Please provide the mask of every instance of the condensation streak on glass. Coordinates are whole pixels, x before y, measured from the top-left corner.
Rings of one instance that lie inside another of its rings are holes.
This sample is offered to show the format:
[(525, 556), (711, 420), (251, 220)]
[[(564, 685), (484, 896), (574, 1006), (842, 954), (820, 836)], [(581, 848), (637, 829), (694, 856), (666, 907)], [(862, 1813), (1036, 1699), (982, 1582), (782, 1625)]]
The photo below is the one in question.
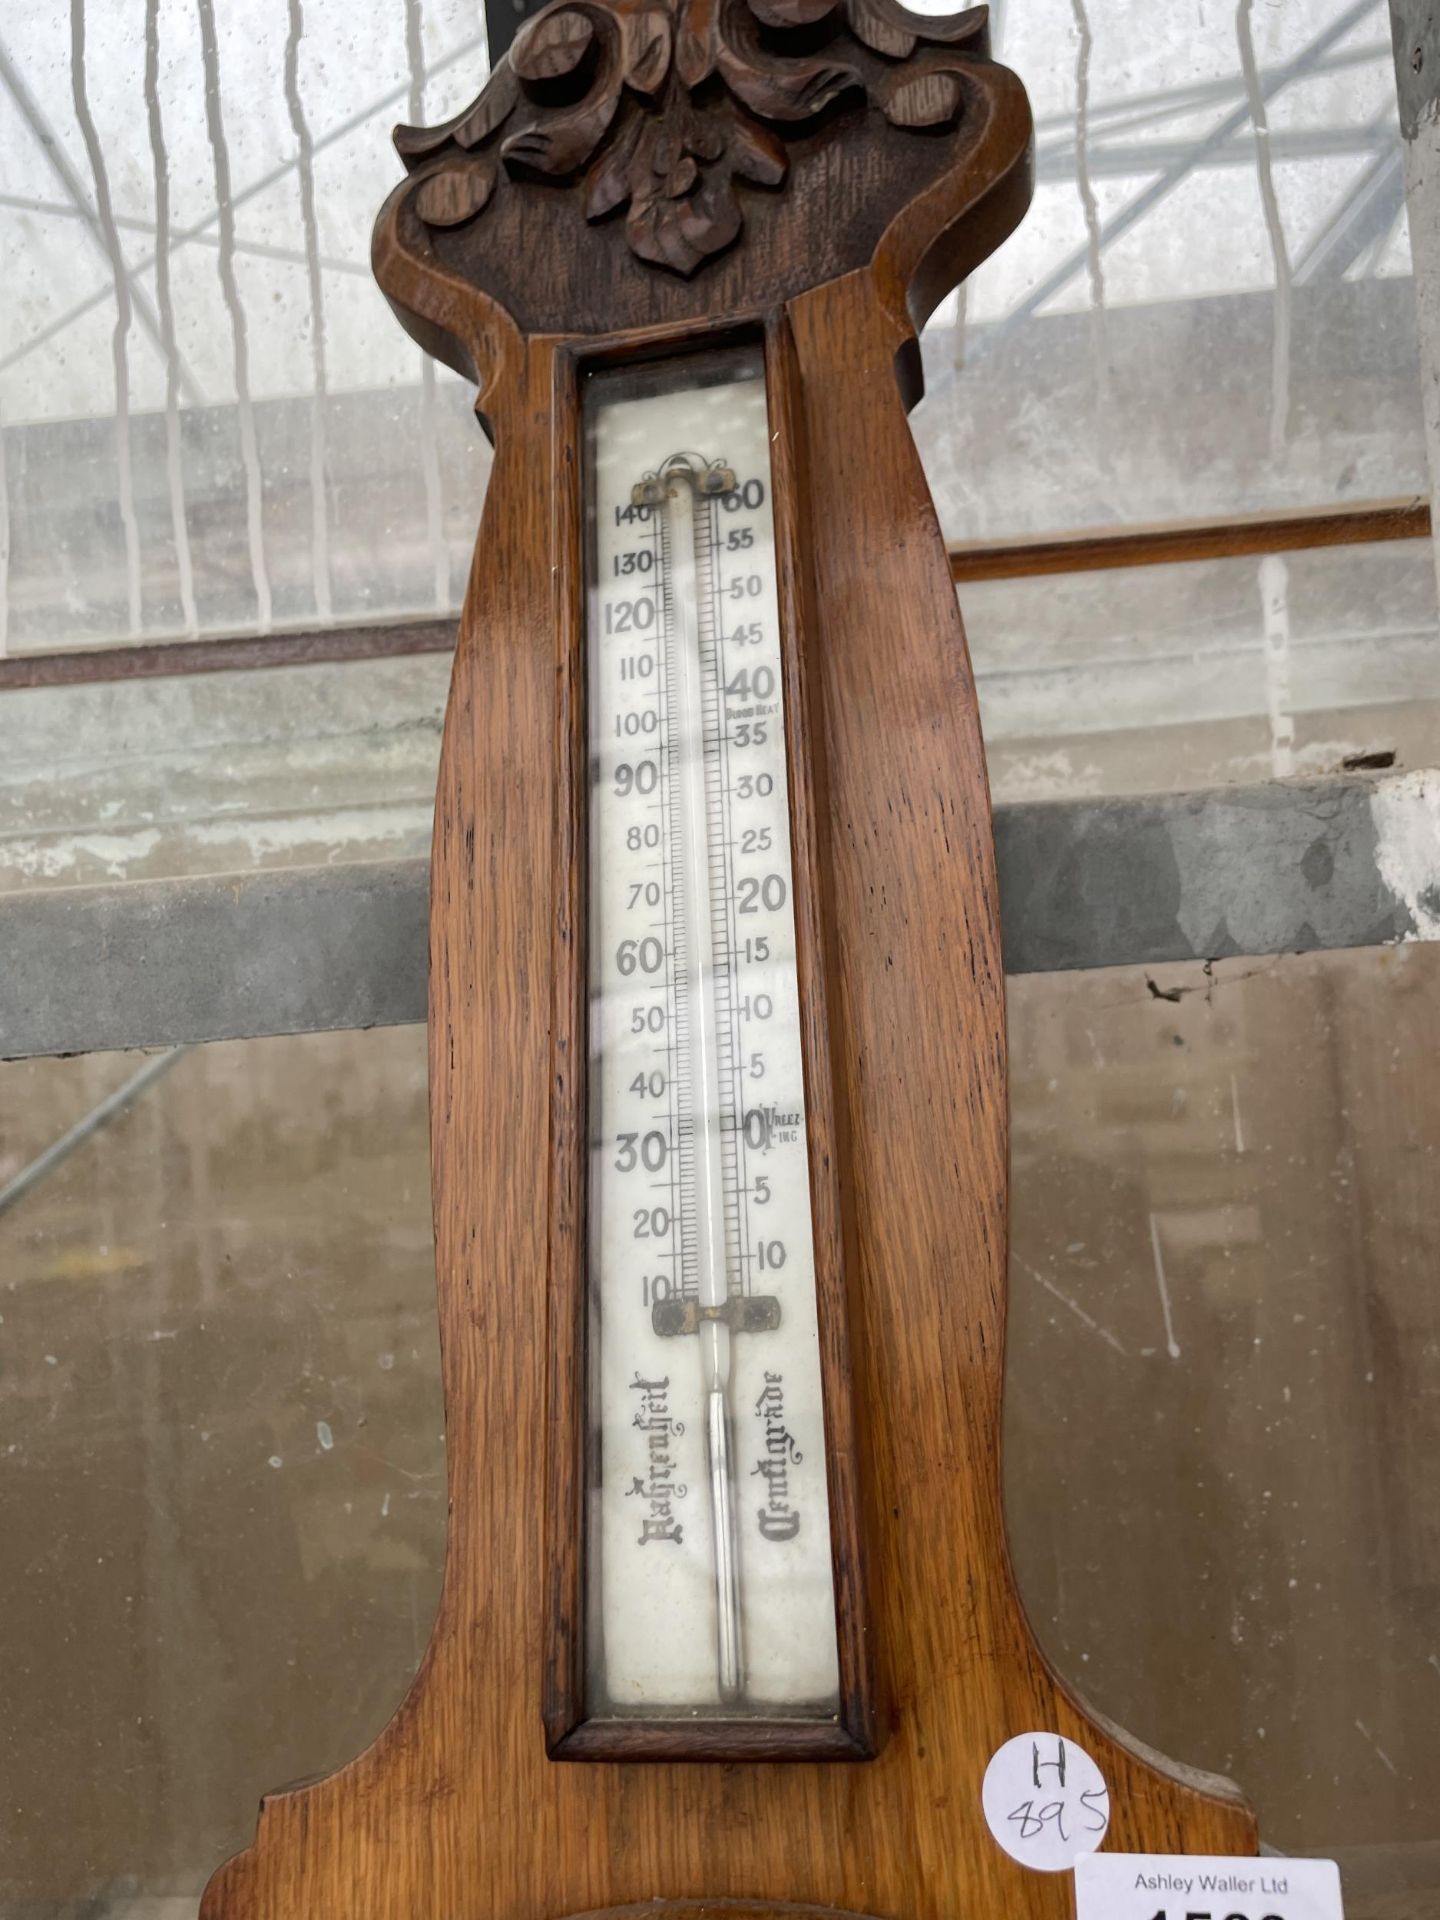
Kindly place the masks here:
[(139, 17), (94, 0), (61, 8), (12, 10), (0, 39), (0, 157), (6, 190), (0, 216), (8, 322), (0, 341), (4, 529), (0, 531), (0, 649), (13, 652), (377, 620), (450, 608), (467, 564), (490, 458), (463, 382), (416, 356), (370, 278), (369, 233), (376, 209), (402, 172), (388, 136), (400, 118), (444, 119), (477, 90), (487, 70), (482, 22), (469, 0), (422, 0), (359, 12), (334, 0), (146, 0)]
[[(486, 71), (483, 35), (470, 0), (418, 0), (362, 15), (341, 0), (148, 0), (144, 32), (96, 0), (19, 12), (6, 22), (0, 82), (18, 110), (0, 118), (8, 197), (0, 215), (10, 323), (0, 349), (0, 416), (5, 422), (4, 644), (11, 651), (397, 616), (456, 605), (489, 461), (461, 382), (415, 357), (370, 280), (367, 241), (374, 212), (400, 172), (387, 135), (397, 116), (444, 118), (476, 93)], [(1039, 183), (1033, 212), (1007, 245), (938, 316), (925, 339), (929, 390), (916, 429), (951, 538), (1425, 491), (1407, 241), (1387, 18), (1379, 0), (1234, 10), (1208, 4), (1163, 28), (1141, 0), (1032, 0), (995, 8), (997, 49), (1026, 79), (1036, 110)]]

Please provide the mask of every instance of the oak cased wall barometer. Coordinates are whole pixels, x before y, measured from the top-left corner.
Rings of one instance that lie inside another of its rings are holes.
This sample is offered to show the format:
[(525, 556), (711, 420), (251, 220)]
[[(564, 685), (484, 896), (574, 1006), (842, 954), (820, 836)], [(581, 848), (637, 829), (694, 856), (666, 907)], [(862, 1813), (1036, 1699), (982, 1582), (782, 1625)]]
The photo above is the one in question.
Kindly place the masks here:
[(980, 1797), (991, 1756), (1036, 1728), (1082, 1748), (1104, 1775), (1111, 1845), (1214, 1852), (1254, 1850), (1244, 1806), (1141, 1755), (1067, 1696), (1034, 1647), (1010, 1581), (996, 1461), (1007, 1216), (1003, 994), (987, 792), (971, 674), (942, 541), (904, 414), (918, 395), (917, 326), (1018, 221), (1030, 193), (1030, 115), (1021, 83), (989, 58), (985, 10), (921, 18), (886, 0), (556, 0), (522, 28), (475, 103), (446, 126), (396, 135), (409, 174), (379, 216), (374, 270), (402, 322), (425, 347), (473, 378), (496, 454), (455, 656), (437, 799), (432, 890), (430, 1038), (435, 1211), (451, 1512), (441, 1611), (419, 1677), (375, 1745), (338, 1775), (266, 1799), (254, 1845), (214, 1876), (204, 1920), (552, 1920), (604, 1911), (837, 1912), (921, 1920), (1070, 1913), (1068, 1875), (1033, 1870), (992, 1838)]

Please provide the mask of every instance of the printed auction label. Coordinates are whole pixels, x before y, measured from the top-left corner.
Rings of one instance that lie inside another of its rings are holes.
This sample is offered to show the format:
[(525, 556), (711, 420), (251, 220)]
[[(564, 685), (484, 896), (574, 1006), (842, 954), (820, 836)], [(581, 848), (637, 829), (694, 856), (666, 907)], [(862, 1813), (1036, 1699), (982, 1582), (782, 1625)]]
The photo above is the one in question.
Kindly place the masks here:
[(1080, 1858), (1076, 1864), (1076, 1920), (1343, 1920), (1340, 1878), (1335, 1862), (1309, 1859), (1129, 1854), (1107, 1852)]

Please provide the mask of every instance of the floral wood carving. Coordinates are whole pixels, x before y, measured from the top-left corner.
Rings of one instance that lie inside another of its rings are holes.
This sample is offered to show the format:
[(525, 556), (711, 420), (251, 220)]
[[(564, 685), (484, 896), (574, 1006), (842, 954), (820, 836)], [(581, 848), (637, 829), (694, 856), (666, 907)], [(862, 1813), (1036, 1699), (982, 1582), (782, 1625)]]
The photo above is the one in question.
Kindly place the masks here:
[(962, 110), (964, 65), (987, 54), (987, 7), (937, 19), (911, 14), (893, 0), (555, 0), (522, 28), (475, 103), (450, 122), (432, 129), (401, 127), (394, 138), (409, 171), (424, 175), (413, 202), (420, 219), (430, 228), (459, 226), (482, 213), (505, 173), (560, 183), (581, 180), (585, 217), (596, 222), (626, 206), (626, 239), (637, 257), (685, 276), (736, 241), (742, 222), (735, 179), (777, 189), (785, 179), (789, 160), (782, 131), (802, 131), (840, 101), (864, 98), (897, 128), (940, 130), (956, 123)]

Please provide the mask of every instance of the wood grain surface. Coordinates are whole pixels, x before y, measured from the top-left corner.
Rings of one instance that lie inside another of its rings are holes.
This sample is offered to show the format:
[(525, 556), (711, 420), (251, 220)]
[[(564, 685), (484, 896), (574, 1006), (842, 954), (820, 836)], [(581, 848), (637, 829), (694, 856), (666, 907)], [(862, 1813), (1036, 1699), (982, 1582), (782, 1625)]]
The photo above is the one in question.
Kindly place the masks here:
[(1432, 527), (1429, 501), (1418, 497), (1395, 497), (1303, 508), (1074, 529), (1045, 535), (950, 543), (948, 550), (952, 577), (959, 582), (1162, 565), (1428, 537)]
[[(552, 1018), (578, 915), (574, 834), (554, 817), (564, 764), (577, 750), (576, 456), (557, 398), (578, 347), (574, 336), (524, 335), (495, 296), (416, 244), (393, 201), (376, 243), (382, 282), (418, 331), (465, 348), (498, 449), (457, 650), (437, 798), (432, 897), (430, 1044), (437, 1261), (451, 1523), (440, 1613), (417, 1681), (370, 1750), (337, 1775), (265, 1800), (254, 1845), (211, 1880), (202, 1920), (546, 1920), (670, 1911), (725, 1920), (826, 1912), (898, 1920), (1062, 1920), (1073, 1911), (1070, 1876), (1025, 1871), (991, 1840), (978, 1801), (989, 1756), (1012, 1735), (1048, 1729), (1088, 1749), (1111, 1788), (1110, 1847), (1253, 1853), (1255, 1824), (1236, 1794), (1148, 1757), (1067, 1695), (1036, 1649), (1012, 1582), (1001, 1511), (998, 1451), (1006, 1258), (1007, 1120), (1003, 988), (987, 788), (971, 670), (942, 540), (905, 417), (917, 317), (1015, 223), (1028, 191), (1028, 110), (1014, 77), (980, 59), (967, 74), (962, 164), (949, 134), (930, 136), (937, 167), (842, 274), (828, 241), (785, 299), (724, 316), (764, 326), (774, 369), (786, 355), (776, 468), (791, 475), (797, 608), (816, 781), (811, 863), (816, 877), (855, 1432), (853, 1474), (867, 1564), (867, 1646), (878, 1702), (876, 1757), (856, 1762), (552, 1761), (546, 1751), (547, 1652), (556, 1590), (545, 1515), (555, 1491), (556, 1394), (572, 1393), (546, 1287), (553, 1207), (569, 1202), (552, 1183)], [(703, 337), (715, 307), (580, 347), (613, 353)], [(742, 286), (744, 248), (675, 287)]]

